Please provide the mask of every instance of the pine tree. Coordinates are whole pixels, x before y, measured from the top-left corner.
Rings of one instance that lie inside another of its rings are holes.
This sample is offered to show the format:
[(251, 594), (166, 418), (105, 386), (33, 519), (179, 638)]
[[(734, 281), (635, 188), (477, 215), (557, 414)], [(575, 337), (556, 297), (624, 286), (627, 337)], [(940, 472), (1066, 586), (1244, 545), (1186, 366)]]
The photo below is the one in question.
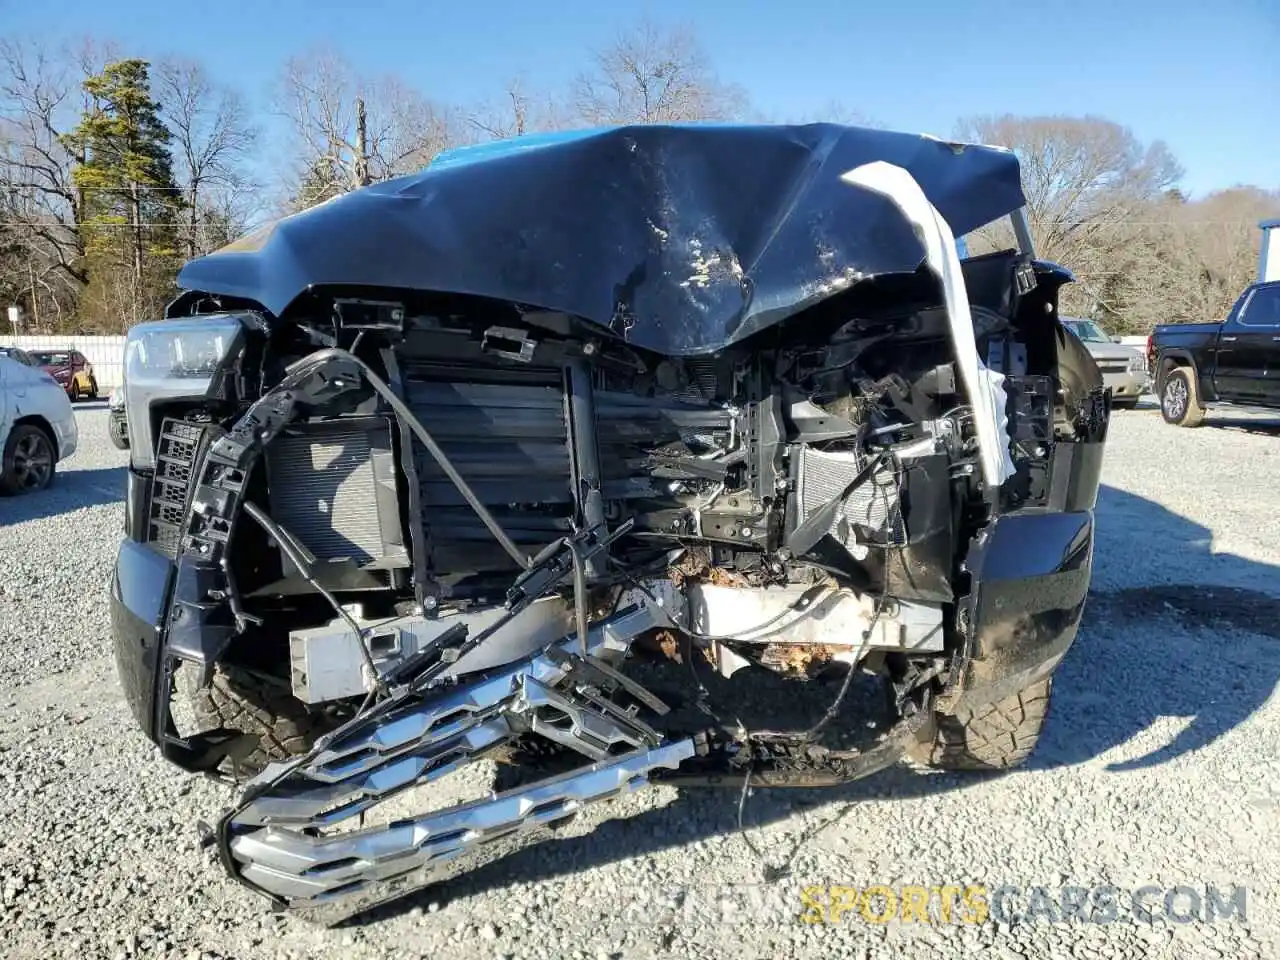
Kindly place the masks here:
[[(108, 64), (101, 73), (87, 79), (83, 86), (91, 101), (78, 126), (64, 138), (67, 148), (83, 159), (72, 175), (84, 199), (84, 230), (91, 277), (101, 286), (100, 305), (106, 310), (127, 310), (134, 321), (158, 310), (172, 287), (172, 277), (177, 264), (177, 217), (183, 203), (174, 177), (169, 146), (170, 134), (160, 119), (159, 106), (151, 97), (148, 61), (130, 59)], [(127, 295), (119, 289), (122, 271), (128, 278)]]
[(290, 199), (291, 212), (299, 212), (338, 196), (348, 190), (348, 180), (342, 172), (338, 164), (329, 157), (323, 157), (315, 160), (303, 175), (296, 192)]

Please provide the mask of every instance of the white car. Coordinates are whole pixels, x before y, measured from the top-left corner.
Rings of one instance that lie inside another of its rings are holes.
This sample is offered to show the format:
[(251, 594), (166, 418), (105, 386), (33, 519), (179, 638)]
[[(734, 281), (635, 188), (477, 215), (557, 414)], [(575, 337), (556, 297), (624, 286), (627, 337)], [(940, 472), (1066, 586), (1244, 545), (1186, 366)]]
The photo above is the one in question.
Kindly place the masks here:
[(0, 494), (22, 494), (44, 489), (54, 478), (57, 464), (74, 453), (78, 440), (78, 430), (72, 406), (64, 389), (47, 373), (4, 356), (0, 358)]

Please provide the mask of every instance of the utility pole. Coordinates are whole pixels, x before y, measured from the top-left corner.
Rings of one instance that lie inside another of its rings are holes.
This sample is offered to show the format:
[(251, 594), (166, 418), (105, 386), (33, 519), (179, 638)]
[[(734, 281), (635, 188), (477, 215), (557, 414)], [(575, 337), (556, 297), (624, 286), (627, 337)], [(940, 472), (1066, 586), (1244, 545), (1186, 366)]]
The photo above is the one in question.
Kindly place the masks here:
[(34, 322), (37, 330), (40, 330), (40, 321), (37, 292), (35, 279), (34, 264), (29, 261), (28, 265), (29, 269), (29, 273), (31, 296), (31, 304)]
[(355, 133), (356, 147), (353, 169), (354, 188), (358, 188), (371, 184), (369, 163), (366, 107), (363, 97), (356, 99), (356, 129)]

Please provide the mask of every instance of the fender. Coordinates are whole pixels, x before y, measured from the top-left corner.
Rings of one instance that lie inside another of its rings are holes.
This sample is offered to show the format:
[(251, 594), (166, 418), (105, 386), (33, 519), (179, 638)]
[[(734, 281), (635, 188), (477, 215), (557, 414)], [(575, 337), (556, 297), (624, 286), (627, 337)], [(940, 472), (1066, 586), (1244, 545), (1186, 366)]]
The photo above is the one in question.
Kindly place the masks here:
[(1212, 401), (1217, 399), (1212, 374), (1206, 372), (1198, 366), (1191, 351), (1184, 347), (1160, 349), (1156, 357), (1154, 393), (1158, 396), (1162, 394), (1167, 374), (1176, 366), (1188, 366), (1195, 372), (1199, 394), (1202, 401)]

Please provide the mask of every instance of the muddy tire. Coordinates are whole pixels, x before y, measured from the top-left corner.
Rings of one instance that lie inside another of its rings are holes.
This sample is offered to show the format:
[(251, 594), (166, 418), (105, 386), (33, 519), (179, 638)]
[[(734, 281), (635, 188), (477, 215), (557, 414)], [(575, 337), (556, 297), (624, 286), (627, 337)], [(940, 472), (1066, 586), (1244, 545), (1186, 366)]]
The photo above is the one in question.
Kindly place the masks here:
[(305, 705), (294, 697), (286, 681), (233, 665), (219, 664), (208, 688), (198, 689), (188, 680), (187, 693), (195, 718), (201, 729), (230, 728), (259, 736), (258, 745), (234, 771), (243, 777), (251, 776), (271, 761), (283, 761), (307, 752), (318, 737), (338, 726), (341, 722), (332, 716), (309, 711)]
[(1025, 762), (1035, 748), (1044, 725), (1050, 699), (1052, 678), (1048, 677), (1004, 700), (952, 715), (938, 714), (936, 734), (932, 743), (926, 743), (911, 751), (912, 758), (932, 767), (950, 770), (1002, 770), (1014, 768)]
[(1183, 427), (1197, 427), (1204, 421), (1206, 413), (1199, 401), (1196, 377), (1191, 367), (1174, 367), (1167, 373), (1161, 390), (1160, 403), (1162, 416), (1166, 423)]

